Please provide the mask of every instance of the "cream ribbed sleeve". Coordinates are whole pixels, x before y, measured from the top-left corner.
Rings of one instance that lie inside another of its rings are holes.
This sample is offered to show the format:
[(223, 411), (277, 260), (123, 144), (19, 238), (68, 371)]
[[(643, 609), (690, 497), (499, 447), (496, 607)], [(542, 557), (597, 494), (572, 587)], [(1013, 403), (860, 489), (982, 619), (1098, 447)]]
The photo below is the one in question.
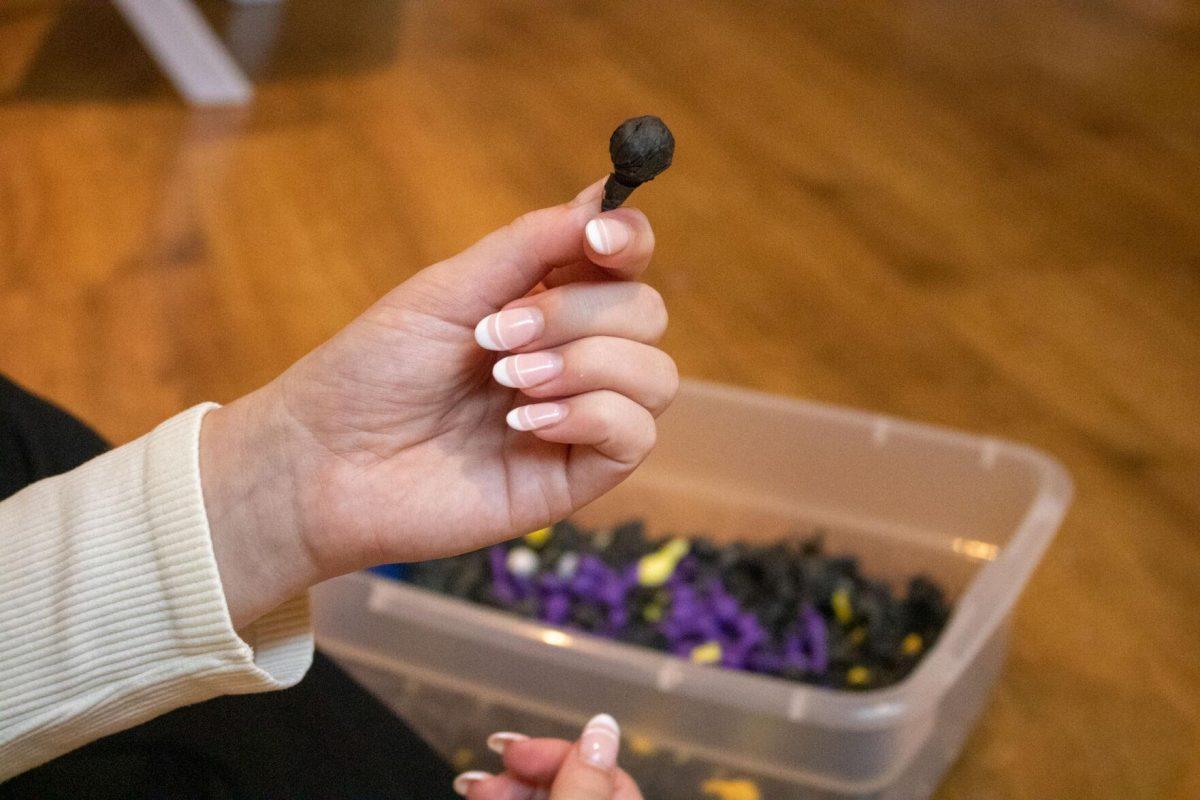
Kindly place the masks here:
[(142, 438), (99, 457), (69, 473), (35, 483), (0, 504), (0, 782), (92, 740), (142, 722), (171, 709), (221, 695), (285, 688), (297, 682), (310, 666), (313, 648), (306, 596), (291, 601), (239, 633), (232, 628), (214, 558), (200, 485), (198, 450), (200, 421), (212, 404), (195, 407), (167, 421)]

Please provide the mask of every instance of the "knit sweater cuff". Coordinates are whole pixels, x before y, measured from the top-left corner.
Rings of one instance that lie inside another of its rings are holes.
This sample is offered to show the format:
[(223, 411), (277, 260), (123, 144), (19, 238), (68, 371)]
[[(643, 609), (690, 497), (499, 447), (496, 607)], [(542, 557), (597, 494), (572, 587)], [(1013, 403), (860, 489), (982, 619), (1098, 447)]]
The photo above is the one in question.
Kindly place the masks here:
[(213, 553), (199, 474), (199, 430), (204, 414), (216, 406), (205, 403), (172, 418), (142, 438), (99, 457), (69, 473), (38, 482), (0, 504), (0, 707), (0, 780), (109, 733), (128, 728), (174, 708), (222, 695), (283, 688), (298, 682), (311, 663), (313, 648), (306, 596), (295, 598), (240, 632), (233, 629)]

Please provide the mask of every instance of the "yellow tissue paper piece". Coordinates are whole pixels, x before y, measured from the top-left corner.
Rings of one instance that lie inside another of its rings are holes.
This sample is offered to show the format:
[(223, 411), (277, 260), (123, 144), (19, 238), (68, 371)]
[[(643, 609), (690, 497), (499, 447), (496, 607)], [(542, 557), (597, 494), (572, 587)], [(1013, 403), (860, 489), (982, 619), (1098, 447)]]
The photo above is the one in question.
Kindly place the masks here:
[(864, 686), (871, 680), (871, 673), (868, 668), (861, 666), (855, 666), (848, 671), (846, 679), (848, 684), (852, 686)]
[(831, 597), (831, 604), (835, 617), (840, 624), (845, 625), (852, 621), (853, 617), (853, 612), (848, 591), (842, 587), (834, 591)]
[(472, 750), (465, 748), (460, 748), (453, 754), (452, 761), (453, 766), (459, 770), (465, 770), (470, 767), (474, 760), (474, 755)]
[(644, 736), (635, 735), (628, 738), (628, 748), (636, 755), (645, 756), (653, 755), (657, 750), (652, 740)]
[(756, 784), (747, 780), (727, 780), (711, 779), (704, 782), (701, 787), (705, 794), (721, 800), (761, 800), (761, 794)]
[(526, 543), (536, 549), (542, 547), (548, 540), (552, 534), (552, 526), (528, 533), (523, 537)]
[(679, 562), (690, 551), (690, 543), (687, 539), (677, 538), (669, 541), (657, 551), (643, 557), (638, 563), (638, 581), (639, 585), (650, 587), (661, 586), (668, 580)]
[(703, 644), (699, 645), (692, 649), (690, 657), (693, 662), (701, 664), (709, 664), (719, 662), (722, 656), (722, 650), (720, 644), (714, 640)]

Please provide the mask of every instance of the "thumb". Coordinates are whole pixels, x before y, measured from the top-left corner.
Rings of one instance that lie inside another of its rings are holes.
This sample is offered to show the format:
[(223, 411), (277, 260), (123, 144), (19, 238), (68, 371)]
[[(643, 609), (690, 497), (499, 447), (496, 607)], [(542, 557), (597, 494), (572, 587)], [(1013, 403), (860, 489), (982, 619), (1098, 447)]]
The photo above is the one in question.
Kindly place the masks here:
[(572, 202), (527, 213), (505, 226), (489, 234), (461, 253), (429, 267), (420, 274), (421, 279), (456, 297), (470, 324), (528, 293), (551, 271), (586, 260), (584, 228), (598, 213), (603, 180), (585, 189)]
[(568, 753), (552, 785), (549, 800), (612, 800), (615, 786), (617, 758), (620, 734), (619, 726), (613, 717), (607, 714), (600, 714), (590, 720), (585, 727), (579, 741)]

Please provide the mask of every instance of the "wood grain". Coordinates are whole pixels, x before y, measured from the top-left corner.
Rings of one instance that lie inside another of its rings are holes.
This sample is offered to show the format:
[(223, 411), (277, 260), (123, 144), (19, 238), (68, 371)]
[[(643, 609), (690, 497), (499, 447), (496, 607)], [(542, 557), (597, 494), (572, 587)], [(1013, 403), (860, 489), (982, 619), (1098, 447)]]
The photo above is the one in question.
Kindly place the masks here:
[(1200, 76), (1200, 7), (1185, 2), (903, 3), (582, 2), (559, 4), (295, 0), (287, 5), (273, 53), (262, 47), (270, 10), (208, 8), (247, 59), (260, 64), (258, 101), (245, 112), (192, 112), (180, 104), (106, 4), (23, 1), (0, 6), (0, 369), (71, 409), (116, 441), (127, 441), (192, 402), (230, 399), (266, 381), (398, 281), (526, 209), (563, 200), (606, 171), (606, 134), (625, 116), (655, 112), (669, 121), (680, 144), (674, 169), (636, 198), (655, 222), (660, 250), (649, 279), (665, 293), (673, 318), (666, 344), (685, 374), (876, 410), (1027, 441), (1059, 457), (1078, 481), (1078, 502), (1020, 605), (1009, 666), (994, 701), (939, 798), (1191, 798), (1200, 796)]

